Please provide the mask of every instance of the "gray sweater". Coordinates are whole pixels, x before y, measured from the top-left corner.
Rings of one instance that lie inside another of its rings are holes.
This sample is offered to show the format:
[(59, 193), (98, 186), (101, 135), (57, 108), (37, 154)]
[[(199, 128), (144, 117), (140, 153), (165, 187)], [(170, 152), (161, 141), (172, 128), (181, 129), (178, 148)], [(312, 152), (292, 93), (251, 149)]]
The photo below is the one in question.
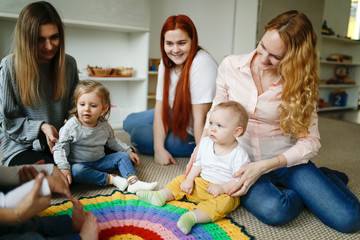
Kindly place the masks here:
[(8, 165), (12, 158), (19, 153), (28, 149), (33, 149), (33, 144), (37, 143), (41, 140), (42, 145), (46, 145), (45, 137), (40, 128), (41, 124), (45, 122), (54, 126), (58, 130), (63, 126), (64, 120), (68, 117), (68, 113), (73, 105), (73, 92), (79, 80), (78, 75), (76, 62), (73, 57), (66, 55), (66, 69), (67, 89), (63, 98), (57, 101), (52, 101), (52, 85), (49, 77), (50, 75), (49, 64), (40, 64), (40, 84), (39, 88), (41, 99), (40, 103), (35, 107), (24, 106), (19, 95), (15, 74), (12, 70), (12, 61), (13, 55), (10, 55), (1, 60), (0, 71), (0, 131), (2, 155), (2, 165)]
[(97, 126), (92, 128), (81, 125), (76, 117), (71, 117), (60, 130), (59, 135), (59, 140), (53, 148), (54, 154), (54, 160), (59, 169), (70, 169), (70, 164), (82, 162), (93, 162), (99, 160), (105, 156), (105, 146), (114, 151), (119, 152), (124, 152), (128, 154), (132, 152), (131, 148), (127, 145), (121, 142), (115, 138), (111, 130), (108, 122), (98, 122)]

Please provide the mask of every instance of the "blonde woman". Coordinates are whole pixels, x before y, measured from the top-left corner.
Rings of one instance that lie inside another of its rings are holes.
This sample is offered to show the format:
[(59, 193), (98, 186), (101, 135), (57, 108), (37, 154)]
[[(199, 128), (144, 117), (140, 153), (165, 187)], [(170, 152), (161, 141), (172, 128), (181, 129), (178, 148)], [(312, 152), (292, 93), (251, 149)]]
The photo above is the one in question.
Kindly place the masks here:
[(255, 51), (244, 55), (230, 56), (224, 59), (218, 70), (216, 95), (213, 102), (213, 106), (225, 101), (232, 100), (240, 102), (248, 112), (249, 118), (248, 128), (243, 137), (239, 139), (241, 145), (249, 154), (251, 162), (232, 176), (241, 178), (227, 193), (232, 196), (241, 196), (241, 204), (260, 220), (267, 224), (274, 225), (286, 224), (299, 215), (306, 205), (324, 224), (341, 232), (357, 232), (360, 228), (360, 211), (358, 198), (345, 186), (349, 179), (345, 174), (325, 168), (318, 169), (310, 160), (317, 154), (320, 147), (320, 139), (316, 109), (318, 94), (319, 75), (318, 71), (317, 38), (311, 23), (305, 15), (296, 11), (288, 11), (269, 21), (265, 26), (265, 33)]
[(15, 165), (32, 164), (41, 159), (48, 163), (53, 163), (51, 151), (58, 138), (58, 131), (63, 124), (72, 106), (73, 91), (78, 83), (78, 78), (76, 61), (70, 56), (65, 54), (64, 28), (60, 16), (52, 5), (47, 2), (35, 2), (26, 6), (21, 12), (17, 21), (14, 34), (14, 41), (15, 49), (14, 53), (6, 57), (1, 61), (0, 70), (0, 95), (1, 105), (0, 109), (2, 161), (2, 165)]

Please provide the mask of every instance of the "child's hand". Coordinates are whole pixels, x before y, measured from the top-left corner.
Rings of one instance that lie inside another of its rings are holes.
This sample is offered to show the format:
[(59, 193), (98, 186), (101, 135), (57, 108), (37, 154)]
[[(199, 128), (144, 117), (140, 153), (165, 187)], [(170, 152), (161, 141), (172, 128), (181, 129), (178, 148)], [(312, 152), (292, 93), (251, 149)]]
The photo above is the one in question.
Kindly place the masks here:
[(183, 192), (184, 192), (188, 194), (191, 194), (193, 192), (194, 182), (195, 181), (191, 180), (186, 179), (181, 183), (180, 188)]
[(224, 189), (223, 185), (215, 184), (211, 185), (206, 185), (207, 189), (208, 187), (207, 192), (210, 194), (214, 197), (217, 197), (218, 195), (226, 193), (225, 189)]
[(129, 156), (131, 160), (136, 166), (139, 165), (140, 161), (140, 158), (136, 153), (132, 152), (129, 154)]
[(71, 171), (67, 169), (64, 169), (60, 170), (63, 175), (64, 175), (67, 180), (69, 185), (73, 182), (72, 181)]

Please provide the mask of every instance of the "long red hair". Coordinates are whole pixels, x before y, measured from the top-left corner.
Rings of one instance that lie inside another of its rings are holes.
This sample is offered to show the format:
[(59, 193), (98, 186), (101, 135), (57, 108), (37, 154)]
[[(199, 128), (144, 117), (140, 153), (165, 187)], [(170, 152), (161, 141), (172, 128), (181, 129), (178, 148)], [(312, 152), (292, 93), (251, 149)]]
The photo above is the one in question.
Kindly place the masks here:
[[(195, 26), (191, 19), (185, 15), (173, 15), (166, 20), (161, 31), (161, 50), (163, 63), (165, 68), (164, 75), (163, 97), (162, 108), (162, 119), (165, 130), (167, 133), (170, 128), (175, 136), (179, 136), (185, 141), (187, 137), (187, 129), (189, 125), (191, 112), (190, 82), (190, 69), (194, 58), (197, 52), (201, 49), (198, 44), (198, 38)], [(173, 61), (167, 56), (164, 49), (165, 35), (167, 31), (175, 30), (179, 29), (187, 34), (191, 40), (191, 48), (188, 57), (185, 62), (176, 87), (172, 113), (172, 121), (170, 118), (169, 91), (170, 81), (170, 74), (171, 70), (175, 65)]]

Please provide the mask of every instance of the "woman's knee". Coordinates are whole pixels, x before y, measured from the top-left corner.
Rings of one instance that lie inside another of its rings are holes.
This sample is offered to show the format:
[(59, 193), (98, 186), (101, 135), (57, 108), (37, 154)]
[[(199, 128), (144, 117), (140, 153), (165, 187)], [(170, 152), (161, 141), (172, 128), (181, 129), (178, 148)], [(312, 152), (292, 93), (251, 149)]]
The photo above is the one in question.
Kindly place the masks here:
[(133, 114), (130, 114), (130, 116), (129, 114), (123, 122), (123, 129), (130, 134), (131, 134), (132, 129), (135, 127), (134, 121), (132, 120), (133, 116)]
[(283, 196), (272, 198), (270, 197), (262, 200), (261, 204), (256, 204), (256, 206), (253, 206), (253, 213), (258, 219), (267, 224), (275, 226), (278, 225), (283, 225), (289, 222), (293, 219), (298, 216), (304, 207), (303, 203), (299, 197), (294, 191), (290, 190), (284, 190)]
[[(340, 232), (345, 233), (354, 233), (360, 230), (360, 213), (358, 208), (358, 211), (350, 210), (349, 209), (347, 213), (337, 214), (336, 215), (331, 221), (332, 222), (330, 227), (331, 227)], [(333, 210), (328, 210), (331, 211)]]
[(148, 154), (153, 154), (154, 150), (153, 149), (153, 126), (151, 125), (141, 125), (143, 126), (138, 126), (132, 130), (131, 135), (131, 144), (138, 149), (141, 153)]
[(130, 134), (132, 134), (132, 131), (139, 126), (144, 125), (151, 125), (152, 127), (154, 116), (154, 109), (150, 109), (152, 110), (142, 111), (144, 112), (133, 113), (127, 116), (125, 120), (123, 122), (123, 129)]

